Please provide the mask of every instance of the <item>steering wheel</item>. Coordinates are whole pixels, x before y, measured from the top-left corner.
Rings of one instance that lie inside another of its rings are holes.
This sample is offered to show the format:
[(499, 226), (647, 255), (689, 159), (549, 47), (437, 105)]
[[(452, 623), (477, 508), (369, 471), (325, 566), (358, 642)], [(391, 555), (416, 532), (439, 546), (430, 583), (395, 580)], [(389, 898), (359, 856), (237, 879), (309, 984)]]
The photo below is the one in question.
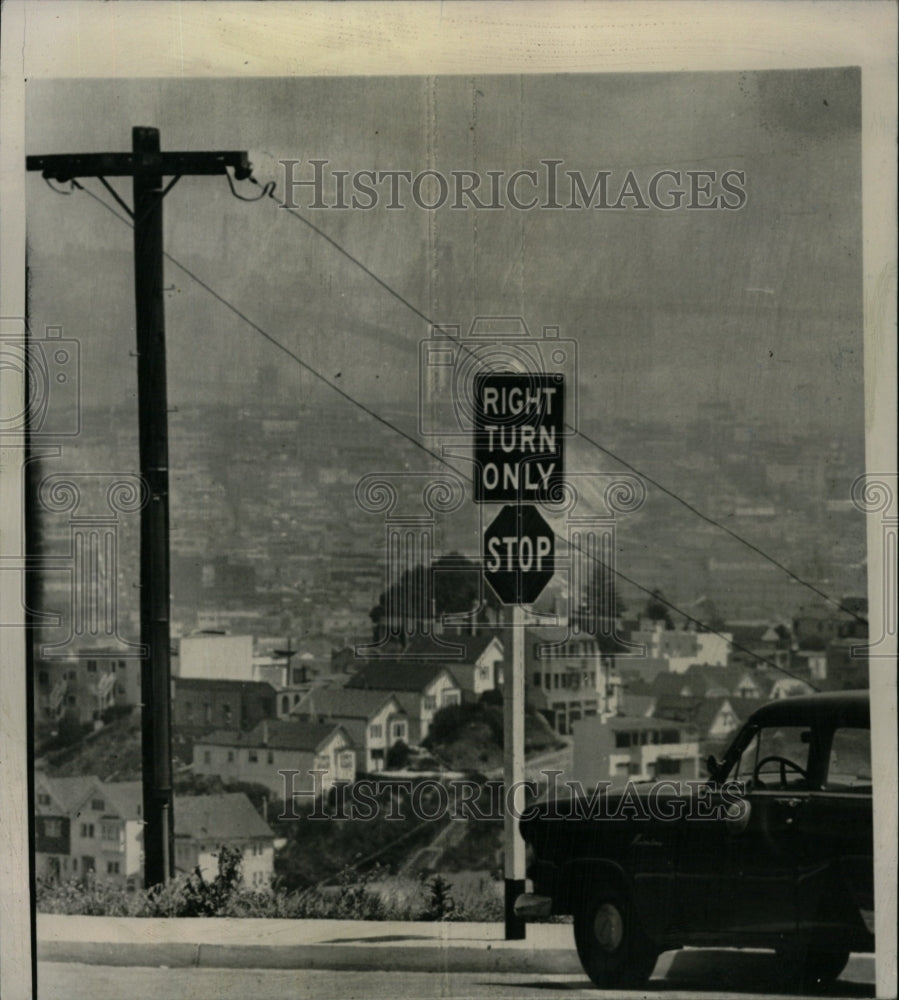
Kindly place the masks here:
[(783, 787), (787, 787), (787, 768), (799, 774), (803, 779), (807, 780), (807, 771), (793, 761), (785, 757), (777, 755), (769, 755), (758, 761), (753, 772), (753, 784), (764, 787), (764, 782), (761, 781), (760, 772), (764, 765), (771, 762), (775, 762), (780, 764), (780, 782)]

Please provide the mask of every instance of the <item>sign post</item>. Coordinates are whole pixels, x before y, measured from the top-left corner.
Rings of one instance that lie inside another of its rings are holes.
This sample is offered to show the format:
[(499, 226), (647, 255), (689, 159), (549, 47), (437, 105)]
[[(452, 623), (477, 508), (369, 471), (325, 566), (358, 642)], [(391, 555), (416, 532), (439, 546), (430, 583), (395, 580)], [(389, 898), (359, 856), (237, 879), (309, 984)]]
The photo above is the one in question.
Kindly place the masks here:
[(511, 675), (504, 680), (503, 704), (504, 744), (504, 782), (506, 793), (504, 824), (504, 915), (506, 940), (520, 940), (526, 938), (526, 923), (514, 913), (514, 903), (518, 896), (525, 892), (526, 865), (525, 860), (525, 844), (517, 829), (517, 823), (526, 806), (524, 778), (525, 748), (525, 683), (524, 645), (525, 611), (517, 604), (512, 607), (512, 623), (513, 627)]
[(526, 923), (513, 912), (516, 898), (526, 890), (525, 846), (517, 826), (525, 808), (525, 604), (533, 604), (554, 574), (555, 534), (533, 502), (549, 500), (560, 485), (563, 472), (564, 383), (561, 375), (522, 373), (483, 373), (475, 379), (474, 451), (475, 455), (475, 502), (506, 504), (488, 526), (483, 539), (483, 576), (503, 604), (512, 606), (512, 658), (504, 677), (504, 907), (506, 940), (520, 940), (526, 937)]

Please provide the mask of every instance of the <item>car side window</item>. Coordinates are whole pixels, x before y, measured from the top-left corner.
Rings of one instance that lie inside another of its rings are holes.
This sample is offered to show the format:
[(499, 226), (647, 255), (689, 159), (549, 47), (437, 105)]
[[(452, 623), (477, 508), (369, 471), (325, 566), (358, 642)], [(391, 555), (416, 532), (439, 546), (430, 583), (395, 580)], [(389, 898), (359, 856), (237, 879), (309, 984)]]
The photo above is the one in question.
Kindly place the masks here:
[(872, 788), (871, 750), (870, 729), (844, 727), (836, 730), (833, 735), (824, 790), (829, 791), (846, 791), (854, 793), (870, 793)]

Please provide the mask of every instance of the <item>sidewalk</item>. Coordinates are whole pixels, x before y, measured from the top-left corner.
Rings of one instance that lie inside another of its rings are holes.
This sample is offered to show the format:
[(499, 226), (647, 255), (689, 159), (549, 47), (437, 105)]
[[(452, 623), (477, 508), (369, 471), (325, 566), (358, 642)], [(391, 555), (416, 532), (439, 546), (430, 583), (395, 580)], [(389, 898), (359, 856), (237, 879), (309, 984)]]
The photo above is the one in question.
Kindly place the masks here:
[(378, 970), (383, 971), (512, 972), (579, 973), (571, 924), (537, 924), (528, 926), (526, 940), (505, 942), (501, 923), (405, 922), (335, 920), (290, 920), (234, 918), (177, 918), (159, 919), (37, 915), (38, 960), (126, 966), (204, 967), (232, 968)]
[[(110, 966), (151, 966), (176, 968), (305, 969), (360, 971), (583, 974), (574, 948), (572, 924), (530, 924), (524, 941), (504, 941), (502, 924), (492, 923), (250, 919), (246, 918), (177, 918), (159, 919), (37, 915), (38, 960)], [(687, 949), (662, 953), (653, 978), (686, 973), (695, 965), (711, 968), (717, 963), (731, 973), (745, 964), (748, 970), (762, 956), (722, 949), (713, 952)], [(853, 955), (841, 979), (861, 983), (874, 983), (874, 955)]]

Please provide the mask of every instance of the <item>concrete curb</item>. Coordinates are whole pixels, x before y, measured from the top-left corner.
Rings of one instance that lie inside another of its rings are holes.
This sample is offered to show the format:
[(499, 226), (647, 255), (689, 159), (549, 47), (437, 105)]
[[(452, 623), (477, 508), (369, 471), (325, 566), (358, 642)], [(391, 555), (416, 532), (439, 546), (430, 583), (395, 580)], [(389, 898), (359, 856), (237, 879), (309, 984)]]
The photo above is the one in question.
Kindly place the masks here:
[(165, 966), (171, 968), (232, 968), (321, 969), (359, 971), (535, 972), (569, 974), (581, 971), (568, 925), (550, 925), (529, 928), (526, 941), (505, 942), (500, 924), (407, 923), (360, 921), (304, 921), (203, 918), (169, 920), (38, 915), (38, 960), (116, 966)]
[(38, 942), (38, 960), (112, 966), (142, 966), (178, 968), (244, 968), (419, 972), (465, 972), (571, 974), (579, 973), (581, 968), (575, 953), (557, 950), (527, 952), (453, 945), (387, 949), (368, 946), (333, 946), (314, 944), (299, 946), (180, 944), (176, 943), (132, 945), (86, 942)]

